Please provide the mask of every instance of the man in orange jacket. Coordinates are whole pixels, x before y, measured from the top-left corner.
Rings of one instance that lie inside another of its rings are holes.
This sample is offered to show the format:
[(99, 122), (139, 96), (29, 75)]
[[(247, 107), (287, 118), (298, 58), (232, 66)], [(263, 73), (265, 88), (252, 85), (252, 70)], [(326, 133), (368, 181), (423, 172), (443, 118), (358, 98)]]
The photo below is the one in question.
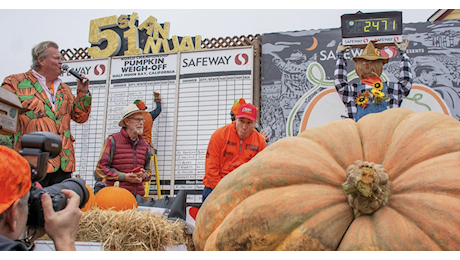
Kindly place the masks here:
[(258, 111), (254, 105), (248, 103), (240, 106), (236, 115), (236, 120), (230, 124), (219, 128), (212, 135), (207, 148), (205, 167), (205, 174), (203, 181), (204, 187), (202, 200), (203, 204), (207, 197), (217, 185), (221, 179), (239, 166), (247, 162), (266, 147), (265, 139), (254, 128)]

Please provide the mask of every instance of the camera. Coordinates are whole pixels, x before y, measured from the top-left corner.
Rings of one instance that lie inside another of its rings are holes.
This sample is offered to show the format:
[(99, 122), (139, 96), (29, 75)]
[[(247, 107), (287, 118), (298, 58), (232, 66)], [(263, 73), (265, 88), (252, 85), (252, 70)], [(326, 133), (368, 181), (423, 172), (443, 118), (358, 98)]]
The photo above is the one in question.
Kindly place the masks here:
[(60, 153), (62, 146), (62, 142), (59, 136), (50, 132), (33, 132), (22, 136), (21, 141), (21, 145), (23, 149), (19, 153), (28, 161), (31, 166), (31, 175), (32, 185), (28, 202), (29, 206), (29, 211), (27, 225), (31, 227), (44, 227), (44, 222), (43, 209), (41, 203), (41, 195), (46, 192), (51, 198), (54, 211), (59, 211), (65, 208), (67, 204), (67, 197), (60, 191), (64, 189), (74, 190), (80, 197), (80, 208), (84, 207), (89, 198), (89, 192), (85, 185), (85, 181), (80, 178), (70, 178), (56, 184), (46, 187), (42, 189), (35, 186), (35, 183), (45, 178), (47, 174), (47, 165), (48, 159), (52, 159)]

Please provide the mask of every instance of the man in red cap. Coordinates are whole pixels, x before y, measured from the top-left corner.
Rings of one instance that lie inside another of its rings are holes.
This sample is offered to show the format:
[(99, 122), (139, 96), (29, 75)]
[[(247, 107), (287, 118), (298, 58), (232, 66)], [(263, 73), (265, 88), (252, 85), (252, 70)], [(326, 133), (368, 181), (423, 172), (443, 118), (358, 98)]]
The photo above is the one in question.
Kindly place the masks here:
[(266, 143), (264, 138), (254, 128), (257, 116), (257, 108), (251, 104), (247, 103), (241, 105), (238, 110), (235, 121), (216, 130), (211, 137), (207, 149), (205, 167), (205, 175), (203, 179), (204, 186), (202, 201), (203, 203), (207, 197), (217, 185), (222, 178), (241, 165), (247, 162), (266, 147)]
[[(31, 186), (31, 170), (28, 162), (17, 152), (5, 146), (0, 145), (0, 247), (0, 251), (24, 251), (28, 250), (25, 244), (16, 240), (21, 239), (25, 231), (29, 212), (28, 206), (29, 192)], [(66, 207), (62, 211), (54, 212), (50, 196), (46, 193), (42, 194), (41, 200), (45, 222), (44, 230), (53, 240), (55, 245), (55, 249), (59, 251), (64, 251), (75, 250), (75, 241), (78, 229), (80, 218), (82, 213), (79, 208), (80, 198), (74, 191), (63, 189), (61, 192), (68, 197), (68, 202)], [(42, 234), (44, 231), (38, 231)]]

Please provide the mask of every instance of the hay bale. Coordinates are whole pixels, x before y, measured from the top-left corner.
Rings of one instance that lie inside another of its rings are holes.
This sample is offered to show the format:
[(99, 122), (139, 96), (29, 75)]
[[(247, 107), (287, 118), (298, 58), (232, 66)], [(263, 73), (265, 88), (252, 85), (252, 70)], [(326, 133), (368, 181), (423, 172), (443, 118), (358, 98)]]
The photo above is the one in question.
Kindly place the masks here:
[(194, 250), (192, 236), (186, 233), (186, 226), (180, 221), (173, 222), (168, 220), (165, 216), (145, 211), (139, 212), (135, 209), (122, 211), (106, 210), (99, 209), (95, 207), (83, 213), (80, 222), (76, 241), (101, 242), (105, 251), (164, 251), (166, 247), (171, 247), (177, 245), (186, 245), (188, 250)]

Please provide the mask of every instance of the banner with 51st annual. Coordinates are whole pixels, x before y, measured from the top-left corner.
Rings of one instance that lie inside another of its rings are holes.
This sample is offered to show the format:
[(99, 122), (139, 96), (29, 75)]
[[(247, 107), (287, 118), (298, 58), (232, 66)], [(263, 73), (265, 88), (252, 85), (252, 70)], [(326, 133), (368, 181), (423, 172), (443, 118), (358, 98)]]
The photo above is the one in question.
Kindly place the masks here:
[(150, 16), (139, 25), (138, 13), (134, 12), (130, 15), (123, 14), (117, 17), (116, 15), (90, 20), (89, 41), (91, 46), (88, 50), (89, 55), (94, 58), (104, 58), (112, 56), (121, 56), (163, 53), (173, 53), (183, 51), (197, 50), (201, 49), (201, 35), (191, 36), (175, 36), (169, 37), (170, 22), (165, 22), (160, 24), (155, 17)]

